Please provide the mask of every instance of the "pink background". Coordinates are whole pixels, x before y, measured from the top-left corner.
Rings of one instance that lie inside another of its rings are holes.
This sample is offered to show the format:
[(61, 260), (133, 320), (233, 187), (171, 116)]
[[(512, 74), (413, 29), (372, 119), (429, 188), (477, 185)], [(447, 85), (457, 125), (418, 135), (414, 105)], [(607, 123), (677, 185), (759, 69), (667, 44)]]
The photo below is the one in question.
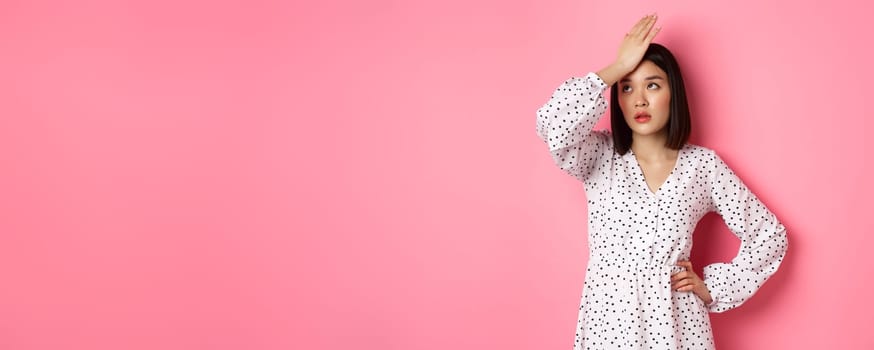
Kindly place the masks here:
[[(571, 349), (586, 260), (585, 199), (582, 186), (556, 168), (534, 131), (535, 111), (565, 78), (601, 68), (613, 59), (620, 37), (642, 15), (657, 10), (664, 28), (657, 40), (674, 50), (685, 70), (695, 120), (694, 142), (717, 150), (788, 227), (791, 245), (782, 269), (743, 307), (712, 317), (719, 349), (856, 349), (873, 348), (870, 257), (871, 175), (873, 54), (868, 10), (862, 1), (732, 1), (435, 1), (427, 2), (107, 1), (3, 1), (0, 11), (0, 241), (0, 349)], [(698, 226), (694, 264), (732, 259), (739, 245), (716, 216), (709, 216)]]

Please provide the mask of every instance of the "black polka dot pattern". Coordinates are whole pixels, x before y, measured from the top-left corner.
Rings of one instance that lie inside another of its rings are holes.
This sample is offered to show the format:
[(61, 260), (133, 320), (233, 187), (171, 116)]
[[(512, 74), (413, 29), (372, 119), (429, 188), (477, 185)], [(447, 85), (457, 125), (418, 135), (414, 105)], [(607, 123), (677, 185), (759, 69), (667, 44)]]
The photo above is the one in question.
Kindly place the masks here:
[[(709, 312), (723, 312), (736, 307), (747, 301), (778, 268), (788, 247), (785, 228), (777, 219), (712, 150), (687, 143), (679, 152), (677, 162), (667, 179), (655, 193), (649, 189), (632, 150), (621, 156), (614, 151), (610, 131), (592, 131), (594, 126), (608, 109), (603, 93), (608, 86), (595, 74), (590, 73), (582, 78), (574, 77), (564, 82), (537, 112), (537, 130), (559, 167), (584, 183), (588, 202), (588, 224), (589, 259), (580, 307), (574, 349), (714, 349)], [(712, 211), (719, 213), (729, 228), (741, 241), (740, 252), (730, 263), (717, 263), (705, 266), (703, 279), (714, 301), (709, 306), (693, 293), (671, 290), (670, 276), (683, 270), (675, 262), (689, 259), (695, 225), (706, 214)]]

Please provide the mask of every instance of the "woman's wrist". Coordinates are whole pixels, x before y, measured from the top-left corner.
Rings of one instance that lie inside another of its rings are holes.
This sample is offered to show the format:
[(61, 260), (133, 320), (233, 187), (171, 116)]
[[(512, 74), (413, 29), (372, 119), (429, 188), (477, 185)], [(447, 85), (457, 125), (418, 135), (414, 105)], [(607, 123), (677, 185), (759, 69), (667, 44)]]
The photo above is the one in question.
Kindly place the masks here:
[(615, 83), (631, 70), (626, 67), (619, 62), (615, 62), (600, 70), (596, 73), (608, 86), (612, 86)]
[(705, 287), (698, 293), (696, 293), (701, 300), (707, 305), (710, 305), (713, 301), (712, 295), (710, 293)]

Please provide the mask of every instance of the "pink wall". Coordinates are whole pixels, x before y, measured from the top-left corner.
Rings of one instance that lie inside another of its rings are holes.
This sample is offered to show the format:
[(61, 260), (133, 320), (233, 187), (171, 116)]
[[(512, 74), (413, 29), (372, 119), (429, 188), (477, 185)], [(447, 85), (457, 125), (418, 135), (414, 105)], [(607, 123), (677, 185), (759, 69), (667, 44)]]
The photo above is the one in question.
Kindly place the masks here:
[[(686, 70), (695, 119), (694, 142), (716, 149), (786, 224), (792, 244), (782, 269), (746, 306), (712, 317), (719, 349), (860, 349), (873, 347), (871, 291), (874, 281), (867, 247), (874, 246), (870, 225), (871, 163), (872, 55), (868, 12), (859, 0), (775, 2), (628, 1), (504, 1), (358, 2), (172, 1), (103, 1), (4, 1), (0, 11), (0, 207), (0, 349), (571, 349), (585, 263), (585, 200), (581, 185), (555, 168), (534, 130), (535, 112), (561, 80), (602, 67), (612, 59), (620, 37), (639, 16), (657, 10), (664, 28), (657, 40), (673, 49)], [(738, 244), (716, 217), (708, 217), (697, 232), (696, 265), (732, 258)]]

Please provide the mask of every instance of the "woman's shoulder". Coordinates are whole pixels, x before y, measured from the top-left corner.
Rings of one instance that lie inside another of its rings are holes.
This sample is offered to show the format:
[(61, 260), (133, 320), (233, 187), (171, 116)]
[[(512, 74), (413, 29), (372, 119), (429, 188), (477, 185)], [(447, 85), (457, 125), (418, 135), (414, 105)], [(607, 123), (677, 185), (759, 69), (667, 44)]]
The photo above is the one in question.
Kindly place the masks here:
[(707, 147), (690, 143), (688, 143), (683, 147), (685, 152), (693, 157), (698, 158), (711, 159), (717, 156), (715, 151)]
[(686, 155), (685, 158), (690, 165), (702, 171), (711, 170), (718, 166), (722, 161), (716, 151), (710, 148), (704, 146), (688, 143), (683, 148)]
[(709, 173), (722, 172), (727, 171), (731, 172), (731, 169), (716, 150), (703, 146), (687, 143), (684, 147), (687, 151), (689, 162), (694, 166)]

